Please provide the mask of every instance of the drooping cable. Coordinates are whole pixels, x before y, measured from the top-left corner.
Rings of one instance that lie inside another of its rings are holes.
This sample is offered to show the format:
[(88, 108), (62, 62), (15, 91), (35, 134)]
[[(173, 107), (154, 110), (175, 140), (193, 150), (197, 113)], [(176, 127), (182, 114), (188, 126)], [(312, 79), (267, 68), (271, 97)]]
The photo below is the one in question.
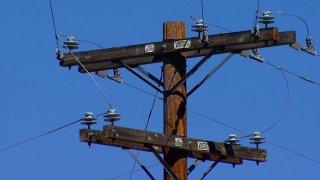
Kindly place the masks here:
[(289, 102), (290, 94), (290, 88), (287, 76), (285, 74), (282, 69), (280, 69), (276, 67), (274, 68), (277, 68), (279, 70), (284, 78), (286, 86), (287, 92), (287, 94), (284, 106), (279, 116), (275, 122), (270, 126), (263, 131), (261, 132), (264, 134), (269, 131), (277, 125), (283, 118), (283, 117), (287, 111)]
[(75, 55), (71, 50), (71, 49), (68, 48), (67, 45), (65, 45), (65, 44), (58, 36), (58, 40), (63, 44), (64, 44), (66, 48), (69, 52), (75, 59), (78, 63), (86, 72), (92, 80), (104, 98), (108, 104), (111, 109), (112, 107), (112, 106), (109, 100), (104, 92), (101, 88), (97, 81), (96, 80), (90, 73), (86, 68)]
[(55, 20), (53, 11), (52, 4), (51, 0), (49, 0), (50, 8), (51, 16), (54, 30), (56, 42), (57, 48), (59, 46), (58, 39), (58, 34), (57, 33)]
[(307, 33), (307, 37), (309, 37), (310, 36), (309, 27), (306, 21), (301, 17), (297, 15), (288, 13), (284, 13), (280, 11), (281, 12), (277, 12), (278, 15), (282, 15), (294, 17), (302, 21), (304, 24), (306, 28)]

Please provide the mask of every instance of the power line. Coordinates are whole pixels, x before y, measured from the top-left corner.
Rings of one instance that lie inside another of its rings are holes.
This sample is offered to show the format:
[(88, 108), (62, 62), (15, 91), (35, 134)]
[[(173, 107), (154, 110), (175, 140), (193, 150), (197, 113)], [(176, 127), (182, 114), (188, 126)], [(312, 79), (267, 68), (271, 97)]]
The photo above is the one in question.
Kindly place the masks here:
[(47, 132), (33, 137), (22, 141), (9, 146), (5, 147), (1, 149), (0, 148), (0, 152), (5, 151), (7, 150), (15, 147), (26, 143), (48, 135), (58, 131), (75, 124), (81, 121), (81, 119), (79, 120), (77, 120), (62, 126), (54, 129)]
[(283, 71), (300, 79), (306, 82), (316, 85), (316, 86), (320, 87), (320, 83), (317, 82), (307, 77), (301, 75), (297, 75), (299, 74), (293, 72), (281, 67), (276, 65), (269, 62), (267, 62), (265, 61), (264, 63), (271, 66)]
[[(75, 124), (83, 120), (81, 119), (74, 121), (66, 124), (62, 126), (51, 130), (47, 132), (33, 137), (22, 141), (0, 149), (0, 152), (5, 151), (7, 150), (15, 147), (26, 143), (48, 135), (63, 129)], [(99, 117), (105, 114), (106, 113), (102, 113), (97, 115), (94, 117)]]
[(272, 142), (266, 140), (264, 140), (268, 143), (278, 148), (291, 153), (306, 159), (314, 162), (318, 164), (319, 165), (320, 165), (320, 161), (310, 157), (306, 155), (293, 150), (288, 148), (281, 145), (276, 144)]
[(289, 102), (290, 94), (290, 89), (288, 79), (284, 72), (283, 71), (283, 70), (277, 68), (281, 73), (285, 81), (287, 92), (287, 94), (284, 106), (279, 116), (275, 122), (270, 126), (263, 131), (261, 132), (264, 133), (265, 133), (269, 131), (273, 128), (282, 120), (284, 115), (287, 111)]
[(55, 35), (56, 42), (57, 48), (59, 46), (58, 41), (58, 37), (57, 33), (55, 20), (53, 12), (52, 4), (51, 0), (49, 0), (50, 9), (52, 21)]

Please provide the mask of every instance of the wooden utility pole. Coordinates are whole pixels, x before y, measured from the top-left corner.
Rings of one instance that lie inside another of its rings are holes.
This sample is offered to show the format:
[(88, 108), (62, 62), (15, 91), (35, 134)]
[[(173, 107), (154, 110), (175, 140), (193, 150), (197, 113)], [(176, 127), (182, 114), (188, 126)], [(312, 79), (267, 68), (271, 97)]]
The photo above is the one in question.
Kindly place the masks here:
[[(255, 161), (259, 163), (267, 161), (267, 154), (266, 150), (241, 146), (232, 142), (217, 142), (187, 137), (187, 94), (191, 92), (186, 93), (186, 80), (203, 64), (214, 54), (230, 53), (235, 54), (245, 50), (270, 47), (284, 45), (289, 45), (295, 43), (296, 35), (294, 31), (278, 32), (278, 28), (270, 28), (260, 29), (260, 37), (254, 36), (251, 30), (213, 35), (208, 35), (208, 42), (203, 42), (197, 37), (186, 38), (186, 30), (184, 22), (167, 22), (163, 24), (163, 41), (159, 42), (151, 42), (142, 44), (79, 52), (75, 52), (64, 54), (57, 54), (61, 66), (66, 67), (78, 66), (79, 72), (83, 73), (88, 72), (95, 72), (103, 70), (113, 70), (118, 72), (117, 68), (125, 68), (152, 87), (164, 95), (164, 124), (163, 133), (144, 131), (111, 125), (104, 126), (103, 130), (80, 129), (80, 140), (84, 142), (119, 147), (126, 149), (135, 149), (153, 153), (165, 169), (164, 174), (164, 179), (168, 180), (172, 178), (182, 180), (187, 180), (187, 157), (203, 161), (214, 161), (207, 173), (218, 163), (226, 163), (234, 165), (243, 163), (243, 160)], [(163, 62), (163, 82), (144, 70), (141, 65), (158, 63)], [(204, 57), (188, 72), (186, 72), (186, 60), (196, 57)], [(138, 71), (148, 77), (145, 78), (135, 71)], [(113, 79), (118, 74), (114, 73), (114, 76), (105, 76)], [(164, 159), (158, 154), (163, 153)], [(163, 86), (163, 90), (157, 87)]]
[[(164, 135), (172, 135), (187, 136), (187, 123), (186, 108), (187, 104), (186, 91), (186, 83), (184, 83), (179, 87), (178, 87), (174, 93), (170, 94), (167, 93), (173, 86), (177, 84), (186, 73), (186, 56), (181, 52), (176, 53), (164, 56), (163, 68), (164, 86)], [(164, 159), (167, 164), (171, 167), (172, 171), (176, 174), (179, 179), (183, 180), (187, 179), (187, 155), (178, 150), (165, 148), (164, 151)], [(167, 22), (163, 24), (163, 37), (164, 41), (169, 40), (178, 40), (186, 38), (186, 30), (184, 22)], [(164, 180), (171, 180), (171, 176), (164, 170)]]

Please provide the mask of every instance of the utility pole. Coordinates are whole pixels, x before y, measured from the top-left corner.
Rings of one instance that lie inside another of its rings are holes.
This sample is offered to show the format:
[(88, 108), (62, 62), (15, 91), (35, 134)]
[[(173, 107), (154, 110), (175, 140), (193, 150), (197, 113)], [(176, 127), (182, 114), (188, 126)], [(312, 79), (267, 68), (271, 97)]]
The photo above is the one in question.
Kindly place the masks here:
[[(178, 87), (174, 93), (170, 94), (168, 93), (171, 88), (178, 83), (181, 79), (186, 73), (186, 56), (181, 52), (176, 53), (164, 56), (163, 68), (164, 86), (164, 135), (174, 135), (187, 136), (187, 117), (186, 112), (187, 106), (186, 87), (186, 83), (184, 83), (179, 87)], [(164, 148), (164, 159), (179, 179), (187, 179), (187, 157), (185, 154), (173, 149)], [(169, 40), (180, 40), (186, 38), (186, 30), (184, 22), (167, 22), (163, 24), (163, 31), (164, 41)], [(171, 176), (164, 170), (164, 180), (171, 180)]]
[[(152, 132), (133, 129), (111, 125), (104, 125), (103, 130), (83, 129), (80, 130), (80, 141), (92, 144), (98, 144), (119, 147), (126, 149), (135, 149), (153, 153), (165, 169), (164, 174), (164, 180), (174, 179), (187, 180), (190, 172), (187, 168), (187, 158), (193, 158), (199, 161), (215, 161), (208, 170), (202, 175), (200, 179), (204, 177), (219, 163), (226, 163), (234, 165), (238, 164), (242, 164), (244, 160), (254, 161), (258, 163), (267, 161), (267, 151), (262, 149), (241, 146), (233, 141), (220, 143), (206, 140), (187, 137), (187, 98), (190, 92), (187, 93), (186, 82), (189, 77), (214, 54), (231, 53), (236, 54), (242, 51), (258, 48), (264, 48), (285, 45), (295, 44), (296, 36), (294, 31), (278, 32), (278, 28), (270, 28), (260, 29), (259, 37), (254, 36), (251, 30), (238, 32), (213, 35), (209, 35), (206, 42), (199, 39), (199, 37), (186, 38), (186, 30), (184, 22), (165, 22), (163, 25), (163, 41), (142, 44), (89, 51), (78, 52), (74, 52), (66, 54), (58, 54), (58, 58), (62, 67), (67, 67), (78, 66), (80, 73), (114, 69), (116, 73), (118, 68), (124, 68), (139, 78), (158, 91), (163, 94), (164, 106), (164, 114), (163, 133)], [(163, 82), (144, 70), (140, 65), (158, 63), (163, 62)], [(196, 57), (203, 57), (188, 73), (186, 70), (186, 60)], [(188, 169), (194, 169), (194, 163)], [(158, 153), (164, 154), (163, 159)], [(163, 89), (157, 88), (162, 85)], [(72, 45), (75, 42), (68, 42)], [(155, 82), (158, 86), (154, 85)]]

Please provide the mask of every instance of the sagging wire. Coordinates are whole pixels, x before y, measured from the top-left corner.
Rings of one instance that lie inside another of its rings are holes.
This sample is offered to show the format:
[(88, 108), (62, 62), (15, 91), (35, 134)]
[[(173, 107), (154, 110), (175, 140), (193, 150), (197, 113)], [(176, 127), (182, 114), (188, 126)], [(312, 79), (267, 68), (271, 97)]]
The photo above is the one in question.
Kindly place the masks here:
[[(78, 119), (80, 120), (73, 121), (60, 127), (54, 129), (47, 132), (33, 137), (22, 141), (11, 145), (0, 149), (0, 152), (2, 152), (15, 147), (21, 145), (35, 140), (53, 133), (58, 131), (75, 124), (81, 121), (82, 121), (82, 119)], [(100, 114), (95, 117), (97, 117), (103, 115), (101, 114)]]
[(283, 118), (288, 109), (288, 107), (290, 96), (290, 88), (287, 76), (285, 74), (282, 69), (279, 68), (275, 66), (275, 68), (277, 68), (281, 73), (285, 81), (287, 92), (287, 94), (284, 106), (279, 116), (276, 121), (267, 128), (261, 132), (264, 134), (269, 131), (277, 125)]
[[(147, 121), (145, 126), (144, 131), (147, 131), (151, 118), (151, 116), (153, 112), (154, 108), (159, 92), (160, 91), (156, 91), (155, 95), (152, 96), (154, 97), (153, 100), (148, 116)], [(137, 163), (137, 161), (134, 161), (134, 162), (130, 176), (130, 180), (131, 180), (133, 176), (133, 172), (135, 171), (135, 167)], [(161, 80), (162, 82), (163, 76), (163, 70), (161, 70), (160, 82)], [(139, 157), (140, 151), (138, 151), (136, 155), (138, 157)], [(160, 85), (160, 83), (158, 86), (159, 89)]]

